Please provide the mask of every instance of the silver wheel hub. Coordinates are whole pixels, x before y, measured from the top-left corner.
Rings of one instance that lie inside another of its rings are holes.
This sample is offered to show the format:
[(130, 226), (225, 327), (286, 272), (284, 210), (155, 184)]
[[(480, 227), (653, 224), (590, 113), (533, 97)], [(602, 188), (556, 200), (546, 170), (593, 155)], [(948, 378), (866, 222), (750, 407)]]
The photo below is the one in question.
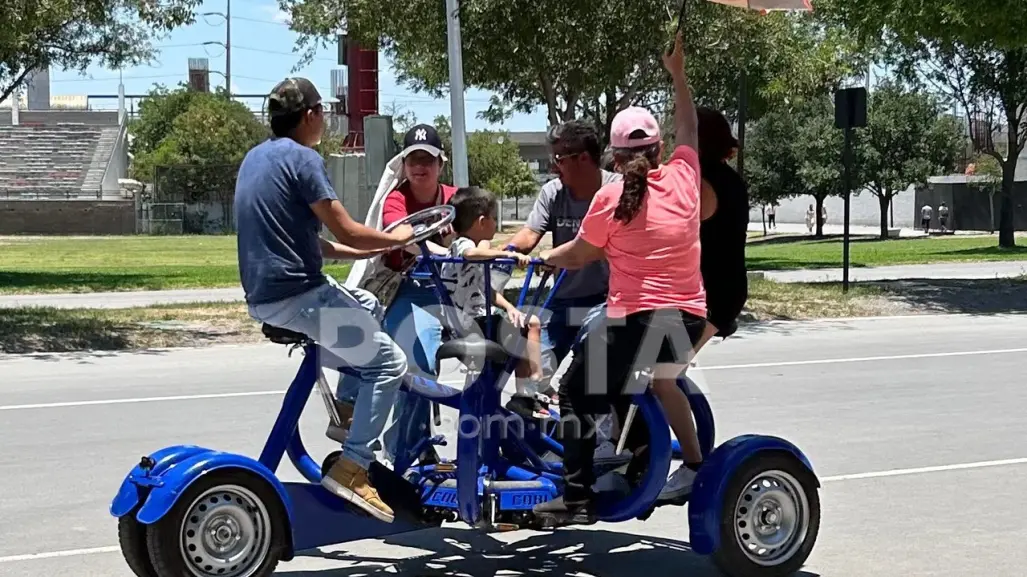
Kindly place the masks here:
[(254, 494), (244, 487), (232, 485), (211, 488), (196, 499), (190, 506), (181, 526), (181, 552), (192, 577), (248, 577), (254, 574), (266, 558), (270, 549), (271, 538), (270, 515), (264, 503)]
[(760, 566), (774, 566), (788, 561), (801, 547), (808, 531), (810, 519), (809, 504), (800, 482), (791, 475), (782, 471), (768, 471), (755, 476), (745, 487), (735, 504), (735, 533), (738, 544), (749, 559)]

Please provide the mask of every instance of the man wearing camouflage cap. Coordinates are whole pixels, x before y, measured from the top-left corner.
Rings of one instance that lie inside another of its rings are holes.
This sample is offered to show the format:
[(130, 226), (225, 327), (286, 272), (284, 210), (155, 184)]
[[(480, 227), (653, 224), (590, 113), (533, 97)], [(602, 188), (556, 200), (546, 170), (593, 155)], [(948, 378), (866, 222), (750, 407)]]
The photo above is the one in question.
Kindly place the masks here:
[[(272, 137), (249, 151), (240, 166), (235, 193), (235, 219), (238, 230), (238, 262), (250, 315), (260, 322), (304, 334), (319, 341), (348, 365), (341, 370), (352, 372), (362, 383), (341, 457), (321, 482), (325, 488), (385, 522), (393, 521), (393, 511), (383, 502), (368, 480), (367, 470), (374, 458), (373, 448), (386, 423), (408, 366), (404, 352), (381, 328), (382, 308), (376, 298), (366, 291), (345, 288), (322, 271), (323, 259), (360, 259), (384, 253), (407, 243), (413, 238), (412, 226), (401, 226), (387, 234), (355, 222), (340, 203), (329, 179), (324, 159), (312, 148), (320, 142), (324, 131), (324, 110), (319, 93), (308, 79), (290, 78), (278, 84), (269, 95), (269, 112)], [(318, 236), (323, 223), (339, 242), (332, 242)], [(342, 342), (357, 343), (349, 349)]]

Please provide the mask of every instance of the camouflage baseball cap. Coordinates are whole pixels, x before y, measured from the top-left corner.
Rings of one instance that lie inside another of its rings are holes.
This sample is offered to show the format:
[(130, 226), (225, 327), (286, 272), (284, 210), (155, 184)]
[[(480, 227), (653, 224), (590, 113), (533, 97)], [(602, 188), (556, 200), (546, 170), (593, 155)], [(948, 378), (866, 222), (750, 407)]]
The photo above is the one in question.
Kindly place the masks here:
[(286, 79), (274, 87), (269, 96), (269, 113), (271, 117), (279, 117), (306, 110), (318, 106), (321, 102), (321, 96), (312, 82), (305, 78), (296, 77)]

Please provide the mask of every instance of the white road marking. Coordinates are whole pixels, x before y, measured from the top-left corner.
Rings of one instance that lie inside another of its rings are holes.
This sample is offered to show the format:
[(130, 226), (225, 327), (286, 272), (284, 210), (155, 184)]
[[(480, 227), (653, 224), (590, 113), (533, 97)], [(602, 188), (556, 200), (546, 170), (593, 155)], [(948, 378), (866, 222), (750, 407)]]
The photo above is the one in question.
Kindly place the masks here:
[[(0, 411), (8, 411), (57, 408), (113, 405), (196, 400), (268, 396), (284, 395), (286, 390), (275, 390), (273, 391), (255, 391), (228, 393), (207, 394), (172, 396), (92, 400), (12, 405), (0, 405)], [(454, 385), (463, 385), (462, 380), (460, 383), (444, 381), (439, 384)]]
[(831, 482), (883, 478), (962, 470), (966, 470), (1027, 464), (1027, 458), (1016, 458), (1014, 459), (998, 460), (916, 468), (898, 469), (883, 471), (823, 477), (819, 480), (824, 483)]
[[(967, 463), (937, 466), (903, 469), (823, 477), (819, 478), (822, 483), (883, 478), (975, 469), (1027, 464), (1027, 458), (1010, 459)], [(56, 558), (85, 556), (120, 552), (120, 546), (109, 546), (86, 549), (79, 549), (8, 556), (0, 558), (0, 564), (18, 562), (32, 561)]]
[[(737, 370), (743, 369), (832, 364), (931, 358), (1010, 354), (1027, 352), (1027, 347), (1018, 348), (971, 351), (965, 351), (862, 357), (773, 362), (712, 366), (697, 365), (694, 369), (700, 371)], [(0, 406), (0, 411), (4, 411), (127, 404), (176, 401), (282, 395), (286, 391), (280, 390), (194, 395), (76, 401)], [(463, 381), (444, 380), (442, 384), (461, 386)]]
[(89, 548), (32, 554), (17, 555), (4, 557), (0, 557), (0, 563), (5, 563), (40, 560), (64, 557), (74, 557), (90, 555), (120, 552), (120, 547), (116, 546)]
[(279, 395), (283, 395), (285, 391), (252, 391), (246, 392), (173, 396), (138, 398), (110, 399), (30, 404), (0, 406), (0, 411), (6, 411), (71, 407), (145, 403), (173, 401), (232, 398)]
[(697, 365), (696, 368), (703, 371), (728, 370), (813, 365), (898, 360), (970, 356), (1010, 354), (1027, 352), (1027, 348), (1003, 349), (971, 351), (908, 354), (902, 355), (892, 355), (861, 357), (791, 361), (781, 361), (732, 365), (710, 366)]

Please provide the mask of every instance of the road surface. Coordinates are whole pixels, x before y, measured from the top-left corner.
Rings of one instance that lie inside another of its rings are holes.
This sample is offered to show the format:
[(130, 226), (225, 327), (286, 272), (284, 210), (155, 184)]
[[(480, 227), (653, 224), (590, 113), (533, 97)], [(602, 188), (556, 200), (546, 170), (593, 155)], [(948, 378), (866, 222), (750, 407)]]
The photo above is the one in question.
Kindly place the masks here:
[[(1026, 475), (1027, 391), (1022, 385), (1027, 358), (1027, 317), (931, 317), (770, 323), (746, 328), (738, 337), (710, 346), (700, 357), (701, 377), (717, 416), (719, 442), (747, 431), (781, 435), (806, 450), (823, 482), (823, 531), (804, 574), (840, 577), (929, 575), (942, 577), (1021, 576), (1027, 560), (1023, 479)], [(268, 345), (141, 353), (42, 355), (0, 358), (0, 465), (0, 577), (132, 576), (116, 549), (115, 523), (106, 510), (123, 477), (141, 455), (170, 444), (193, 443), (256, 456), (297, 365), (281, 348)], [(359, 557), (395, 565), (397, 574), (410, 577), (431, 574), (491, 575), (503, 568), (518, 574), (584, 575), (634, 577), (643, 566), (656, 575), (716, 575), (706, 560), (688, 552), (686, 511), (662, 509), (649, 520), (546, 534), (523, 532), (488, 537), (454, 525), (443, 530), (337, 547), (280, 566), (279, 575), (297, 577), (342, 577), (375, 571)], [(313, 397), (301, 428), (315, 456), (331, 450), (323, 435), (324, 416), (319, 400)], [(287, 479), (300, 479), (288, 464), (280, 474)], [(459, 374), (449, 365), (444, 380), (459, 380)]]

